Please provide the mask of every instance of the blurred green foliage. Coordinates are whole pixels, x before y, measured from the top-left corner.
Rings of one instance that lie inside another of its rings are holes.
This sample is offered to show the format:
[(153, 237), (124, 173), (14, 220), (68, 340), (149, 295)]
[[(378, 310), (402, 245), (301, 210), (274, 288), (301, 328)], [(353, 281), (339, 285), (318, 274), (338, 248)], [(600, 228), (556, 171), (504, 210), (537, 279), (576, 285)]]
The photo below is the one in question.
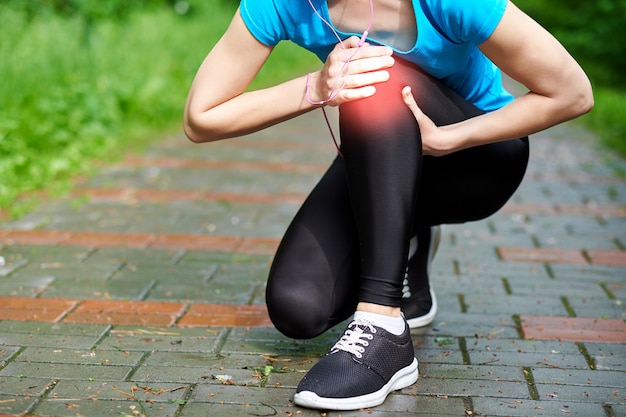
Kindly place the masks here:
[(118, 19), (127, 16), (132, 10), (136, 10), (151, 6), (159, 6), (165, 4), (172, 6), (177, 2), (174, 0), (0, 0), (0, 7), (14, 10), (24, 12), (28, 18), (48, 14), (54, 14), (62, 16), (74, 16), (78, 15), (91, 20), (108, 19)]
[(607, 86), (626, 87), (626, 79), (623, 75), (626, 65), (626, 7), (626, 0), (605, 0), (583, 1), (559, 0), (516, 0), (516, 4), (546, 28), (560, 40), (583, 66), (595, 82)]
[[(118, 158), (124, 153), (173, 131), (182, 138), (182, 115), (187, 92), (200, 63), (225, 30), (237, 5), (229, 0), (0, 0), (0, 116), (0, 209), (10, 209), (15, 215), (24, 210), (24, 201), (16, 197), (33, 190), (67, 188), (71, 176), (90, 172), (98, 163)], [(264, 85), (313, 63), (311, 57), (293, 49), (277, 48), (255, 85)]]
[(605, 0), (583, 1), (559, 0), (514, 0), (517, 5), (550, 31), (570, 52), (578, 61), (588, 74), (594, 87), (595, 108), (588, 114), (580, 119), (599, 135), (606, 146), (626, 157), (626, 78), (624, 74), (626, 67), (626, 0)]

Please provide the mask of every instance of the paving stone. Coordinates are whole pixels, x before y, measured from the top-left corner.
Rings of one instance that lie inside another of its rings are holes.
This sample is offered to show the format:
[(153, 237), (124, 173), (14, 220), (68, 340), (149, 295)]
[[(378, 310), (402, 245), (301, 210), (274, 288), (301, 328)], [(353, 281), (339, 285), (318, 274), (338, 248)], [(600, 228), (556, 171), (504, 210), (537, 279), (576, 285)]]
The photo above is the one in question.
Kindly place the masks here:
[(419, 347), (415, 349), (415, 355), (420, 364), (420, 372), (422, 372), (422, 364), (436, 363), (437, 364), (463, 364), (464, 358), (463, 353), (459, 350), (453, 348), (449, 349), (424, 349)]
[(578, 295), (568, 296), (567, 299), (571, 307), (577, 316), (584, 317), (603, 318), (626, 319), (626, 306), (619, 300), (607, 300), (606, 294), (597, 297), (591, 296), (582, 297)]
[[(268, 360), (265, 366), (272, 366), (271, 371), (268, 376), (265, 386), (270, 387), (277, 387), (290, 388), (294, 391), (305, 374), (319, 359), (315, 357), (307, 356), (300, 356), (274, 355), (267, 357), (272, 360)], [(264, 367), (259, 370), (263, 373), (267, 368)]]
[[(241, 284), (235, 283), (230, 283), (208, 282), (204, 288), (195, 285), (196, 290), (194, 295), (194, 286), (182, 284), (158, 284), (150, 295), (150, 299), (160, 300), (167, 299), (169, 294), (179, 294), (175, 299), (203, 302), (209, 300), (213, 303), (232, 304), (248, 304), (251, 299), (256, 288), (256, 285), (252, 283)], [(185, 296), (185, 294), (193, 293), (189, 296)]]
[(240, 353), (251, 354), (276, 356), (280, 357), (285, 356), (301, 356), (320, 357), (327, 353), (328, 349), (336, 342), (343, 328), (341, 324), (336, 327), (315, 338), (306, 340), (296, 340), (285, 337), (276, 330), (272, 328), (237, 328), (233, 329), (223, 346), (220, 352), (224, 354)]
[(624, 283), (624, 268), (612, 266), (598, 265), (566, 265), (552, 264), (550, 268), (556, 280), (564, 283), (581, 281), (583, 282)]
[[(232, 412), (244, 415), (253, 405), (270, 407), (281, 413), (287, 414), (291, 412), (295, 415), (320, 415), (319, 411), (309, 410), (292, 406), (293, 389), (273, 388), (257, 388), (210, 386), (199, 384), (194, 391), (190, 400), (191, 404), (204, 402), (212, 404), (236, 404), (246, 406), (244, 410), (231, 407)], [(401, 415), (408, 413), (412, 415), (461, 415), (465, 413), (465, 407), (462, 399), (455, 399), (451, 401), (433, 397), (417, 396), (408, 388), (401, 393), (397, 392), (390, 395), (387, 401), (382, 405), (371, 410), (334, 412), (325, 413), (330, 416)], [(200, 409), (199, 405), (193, 408)]]
[(217, 346), (221, 343), (225, 333), (224, 329), (194, 328), (189, 329), (165, 327), (161, 328), (148, 328), (141, 326), (116, 326), (98, 345), (99, 349), (126, 351), (131, 352), (135, 351), (146, 352), (152, 351), (159, 352), (197, 352), (209, 354), (216, 353)]
[(586, 299), (589, 297), (599, 297), (606, 301), (606, 295), (600, 285), (595, 282), (584, 282), (580, 281), (568, 282), (568, 286), (564, 286), (563, 280), (544, 277), (531, 277), (525, 276), (518, 280), (515, 276), (507, 281), (513, 295), (529, 297), (545, 296), (558, 299), (562, 296), (567, 296), (570, 301), (575, 298)]
[(84, 262), (85, 265), (97, 264), (101, 263), (122, 264), (127, 268), (133, 270), (138, 267), (143, 266), (152, 266), (167, 267), (175, 264), (180, 255), (178, 250), (159, 249), (115, 248), (106, 247), (94, 250)]
[(14, 359), (14, 362), (33, 362), (57, 364), (95, 364), (117, 366), (132, 366), (138, 363), (142, 359), (142, 355), (136, 352), (123, 352), (116, 350), (109, 351), (100, 349), (94, 350), (85, 350), (65, 349), (30, 347), (22, 351), (18, 357)]
[(210, 266), (205, 269), (193, 269), (171, 265), (156, 265), (152, 266), (134, 265), (129, 265), (113, 273), (109, 280), (111, 284), (130, 282), (139, 282), (138, 286), (143, 285), (147, 285), (151, 283), (164, 285), (173, 284), (202, 285), (206, 284), (210, 276)]
[[(218, 404), (198, 404), (192, 403), (187, 405), (184, 410), (182, 416), (187, 417), (206, 416), (208, 412), (210, 416), (222, 417), (238, 415), (280, 415), (310, 417), (323, 415), (327, 417), (387, 417), (385, 416), (399, 417), (408, 415), (427, 416), (457, 416), (465, 414), (463, 407), (453, 407), (452, 404), (455, 400), (462, 405), (462, 401), (454, 399), (448, 399), (447, 403), (448, 407), (437, 407), (436, 405), (424, 407), (424, 413), (419, 406), (414, 410), (407, 411), (403, 409), (397, 412), (393, 411), (378, 411), (383, 405), (376, 408), (370, 409), (350, 411), (328, 412), (320, 413), (320, 410), (312, 410), (295, 407), (243, 407), (238, 405)], [(430, 401), (429, 397), (421, 397), (419, 401)], [(389, 400), (394, 397), (392, 393)]]
[(242, 253), (232, 253), (211, 251), (189, 250), (185, 250), (183, 256), (182, 255), (176, 264), (182, 267), (199, 268), (205, 267), (208, 268), (214, 264), (223, 267), (235, 266), (244, 264), (263, 265), (268, 266), (271, 258), (265, 255)]
[(0, 238), (6, 243), (10, 245), (57, 245), (68, 238), (72, 234), (66, 231), (48, 230), (42, 230), (38, 228), (36, 230), (26, 229), (15, 229), (7, 230)]
[(468, 297), (473, 296), (491, 299), (504, 299), (507, 294), (502, 280), (502, 276), (491, 276), (487, 274), (464, 275), (464, 274), (459, 276), (455, 275), (438, 275), (432, 278), (432, 285), (437, 295), (446, 295), (455, 297), (461, 294)]
[(103, 382), (90, 380), (78, 381), (62, 380), (57, 383), (47, 397), (59, 401), (72, 401), (81, 400), (104, 401), (115, 401), (132, 400), (137, 402), (146, 403), (158, 402), (159, 403), (172, 403), (183, 401), (190, 387), (188, 385), (172, 384), (139, 384), (130, 382), (110, 381)]
[(492, 417), (523, 417), (534, 416), (538, 417), (543, 416), (547, 417), (562, 416), (580, 417), (601, 416), (605, 415), (604, 410), (600, 404), (588, 403), (581, 402), (555, 401), (555, 402), (513, 399), (487, 398), (478, 397), (473, 399), (474, 411), (480, 415), (484, 415)]
[[(146, 292), (148, 300), (159, 301), (205, 302), (206, 300), (210, 300), (214, 302), (236, 302), (245, 303), (250, 299), (254, 286), (250, 285), (243, 287), (243, 293), (237, 292), (233, 288), (227, 289), (219, 288), (207, 283), (193, 283), (181, 282), (177, 283), (171, 282), (153, 282), (154, 285), (150, 287), (149, 292)], [(216, 295), (222, 296), (220, 300)]]
[(262, 283), (266, 281), (269, 271), (269, 264), (234, 264), (230, 265), (220, 265), (215, 271), (211, 278), (211, 282), (222, 283), (233, 282), (244, 283)]
[(513, 247), (498, 247), (498, 255), (506, 262), (525, 262), (548, 263), (550, 264), (555, 263), (575, 264), (584, 265), (589, 263), (580, 249), (527, 248)]
[(133, 302), (126, 300), (87, 300), (80, 303), (68, 316), (64, 318), (64, 322), (79, 323), (109, 323), (133, 325), (154, 326), (167, 326), (172, 325), (175, 321), (183, 312), (186, 307), (184, 303), (167, 302), (155, 302), (149, 301)]
[(549, 368), (557, 367), (560, 368), (586, 369), (588, 368), (585, 358), (580, 354), (545, 353), (523, 352), (489, 351), (469, 351), (469, 356), (472, 364), (479, 365), (494, 365), (503, 364), (513, 366), (541, 366)]
[(497, 298), (481, 297), (480, 294), (472, 295), (470, 294), (465, 297), (464, 301), (467, 306), (467, 311), (471, 313), (484, 314), (501, 314), (511, 316), (515, 314), (554, 315), (567, 315), (567, 311), (560, 298), (556, 297), (544, 296), (546, 295), (532, 297), (512, 295)]
[(184, 316), (178, 321), (178, 326), (189, 327), (271, 327), (272, 324), (269, 318), (266, 306), (261, 306), (242, 304), (203, 304), (195, 303), (190, 305)]
[(588, 353), (593, 359), (595, 361), (596, 369), (601, 370), (623, 371), (626, 367), (626, 350), (622, 344), (585, 343), (584, 346)]
[(0, 348), (0, 368), (2, 368), (6, 363), (9, 360), (17, 354), (20, 350), (20, 348), (16, 346), (15, 347), (9, 346), (4, 346)]
[(75, 278), (56, 278), (54, 284), (45, 288), (42, 293), (42, 296), (48, 298), (68, 298), (81, 300), (86, 299), (120, 300), (137, 299), (142, 299), (154, 285), (154, 281), (149, 281), (137, 280), (133, 281), (111, 280), (102, 279), (98, 281), (92, 280), (86, 280), (81, 277)]
[[(145, 364), (138, 368), (131, 380), (140, 383), (166, 383), (164, 382), (185, 384), (189, 383), (210, 382), (217, 385), (236, 385), (253, 387), (256, 386), (261, 386), (262, 381), (258, 374), (255, 370), (242, 368), (227, 368), (220, 366), (206, 366), (211, 363), (207, 360), (207, 364), (195, 366), (171, 366), (151, 365)], [(255, 363), (252, 358), (250, 363)]]
[(622, 417), (626, 416), (626, 405), (622, 404), (610, 404), (609, 406), (610, 412), (614, 414), (617, 417)]
[(38, 296), (48, 288), (55, 281), (55, 277), (51, 276), (41, 276), (29, 277), (19, 276), (16, 274), (15, 276), (5, 277), (0, 281), (0, 295), (19, 297), (33, 297)]
[(463, 313), (453, 313), (440, 311), (431, 327), (426, 329), (429, 335), (434, 336), (471, 337), (512, 338), (518, 337), (518, 333), (511, 315), (485, 314)]
[(565, 401), (580, 402), (584, 402), (588, 401), (600, 404), (608, 404), (623, 405), (626, 400), (626, 396), (622, 384), (622, 389), (611, 387), (583, 386), (573, 385), (560, 386), (552, 384), (548, 385), (537, 384), (536, 386), (539, 397), (542, 401), (556, 401), (560, 402)]
[[(35, 397), (39, 397), (54, 386), (54, 382), (52, 378), (46, 378), (23, 376), (16, 377), (14, 376), (0, 376), (0, 393), (6, 395), (21, 396), (26, 397), (30, 396)], [(2, 403), (0, 403), (0, 408), (2, 407)]]
[[(589, 259), (592, 264), (609, 265), (614, 265), (620, 267), (626, 267), (626, 251), (622, 251), (622, 246), (616, 243), (615, 246), (617, 247), (612, 250), (598, 250), (590, 249), (585, 252)], [(615, 239), (612, 239), (613, 242), (618, 242), (617, 236)]]
[(576, 355), (580, 353), (579, 348), (574, 342), (553, 340), (536, 340), (487, 338), (466, 338), (466, 345), (468, 352), (516, 352), (521, 354), (528, 353), (551, 354), (549, 355), (561, 354)]
[(97, 343), (98, 337), (88, 336), (52, 335), (48, 334), (7, 333), (0, 333), (0, 346), (37, 346), (44, 347), (73, 348), (89, 350)]
[[(336, 155), (319, 112), (250, 136), (199, 148), (177, 135), (86, 180), (70, 197), (51, 200), (31, 214), (0, 224), (0, 297), (21, 301), (22, 313), (0, 321), (0, 407), (0, 414), (127, 416), (144, 412), (149, 416), (214, 416), (279, 415), (320, 416), (321, 412), (292, 406), (293, 393), (302, 376), (333, 345), (343, 328), (341, 324), (313, 340), (293, 341), (271, 327), (264, 309), (265, 284), (276, 246), (301, 202)], [(508, 416), (573, 415), (626, 417), (622, 379), (626, 355), (621, 344), (553, 340), (523, 339), (516, 321), (528, 317), (566, 317), (623, 320), (626, 294), (624, 244), (626, 186), (605, 163), (612, 156), (590, 148), (595, 139), (576, 125), (564, 125), (534, 136), (531, 147), (533, 154), (525, 181), (504, 209), (485, 220), (444, 227), (440, 249), (431, 270), (431, 279), (438, 296), (439, 311), (433, 325), (411, 331), (421, 374), (419, 383), (391, 395), (383, 405), (369, 410), (325, 413), (329, 416), (444, 416), (479, 415)], [(28, 322), (36, 312), (41, 320), (67, 320), (80, 315), (87, 323), (98, 311), (82, 311), (99, 300), (119, 307), (122, 300), (140, 310), (107, 311), (106, 322), (97, 324)], [(58, 299), (74, 304), (53, 317), (41, 308)], [(260, 312), (252, 328), (232, 320), (239, 310), (244, 319), (251, 311)], [(168, 322), (148, 327), (142, 318), (167, 316)], [(215, 305), (227, 303), (230, 316), (220, 315)], [(529, 387), (526, 378), (529, 368), (536, 385)], [(182, 306), (174, 313), (161, 311), (172, 305)]]
[(111, 380), (122, 381), (130, 372), (132, 368), (127, 366), (89, 365), (82, 364), (78, 365), (74, 364), (36, 363), (12, 361), (0, 371), (0, 376), (52, 378), (87, 380)]
[(532, 371), (534, 380), (536, 384), (568, 386), (595, 387), (604, 387), (620, 389), (624, 387), (624, 377), (623, 372), (584, 370), (560, 369), (554, 368), (549, 369), (541, 368), (533, 368)]
[(592, 356), (593, 360), (594, 360), (596, 369), (601, 370), (623, 371), (626, 367), (626, 359), (622, 357), (621, 358), (617, 357), (597, 356)]
[(30, 335), (32, 337), (39, 337), (40, 335), (63, 336), (70, 338), (73, 336), (92, 336), (97, 338), (103, 335), (109, 328), (109, 326), (103, 325), (66, 324), (64, 323), (48, 323), (21, 321), (7, 321), (0, 321), (0, 334), (4, 334), (13, 333)]
[[(361, 411), (354, 416), (365, 416), (371, 413), (376, 416), (404, 416), (408, 415), (429, 416), (460, 416), (467, 415), (468, 410), (463, 399), (446, 396), (429, 396), (419, 395), (417, 385), (414, 385), (401, 391), (401, 395), (397, 391), (389, 396), (387, 400), (380, 406), (371, 409)], [(353, 415), (352, 412), (338, 412), (332, 414), (336, 416), (348, 416)]]
[(89, 267), (78, 263), (67, 264), (54, 262), (40, 265), (31, 264), (24, 268), (16, 272), (13, 276), (17, 278), (25, 278), (45, 276), (51, 276), (60, 281), (65, 280), (81, 281), (87, 283), (98, 283), (104, 281), (114, 272), (117, 267), (116, 265), (101, 265)]
[[(270, 415), (290, 415), (287, 413), (292, 412), (294, 416), (297, 409), (293, 407), (276, 408), (271, 406), (263, 405), (251, 405), (208, 403), (189, 403), (184, 408), (179, 417), (203, 417), (207, 416), (216, 417), (251, 416), (258, 415), (263, 416)], [(319, 416), (320, 413), (312, 410), (298, 414), (298, 416), (306, 417)]]
[(253, 405), (263, 405), (267, 406), (293, 408), (293, 404), (292, 400), (295, 390), (282, 388), (271, 388), (232, 386), (209, 384), (198, 384), (195, 388), (190, 398), (190, 402), (197, 403), (224, 404)]
[(455, 379), (459, 379), (479, 381), (482, 380), (490, 381), (527, 382), (521, 367), (502, 363), (501, 366), (493, 365), (476, 365), (427, 363), (420, 363), (420, 373), (424, 378)]
[(36, 396), (28, 395), (23, 396), (21, 395), (7, 395), (2, 393), (0, 396), (0, 413), (4, 413), (2, 415), (14, 416), (23, 415), (33, 407), (33, 405), (40, 399)]
[(89, 248), (79, 248), (59, 247), (44, 245), (7, 245), (2, 248), (0, 252), (5, 259), (7, 263), (12, 262), (18, 262), (22, 260), (26, 260), (37, 265), (41, 268), (57, 267), (61, 265), (75, 264), (87, 258), (90, 252)]
[[(212, 375), (231, 374), (235, 372), (245, 371), (246, 375), (251, 376), (258, 380), (262, 377), (253, 375), (269, 363), (266, 357), (259, 355), (235, 355), (205, 354), (182, 352), (153, 352), (145, 361), (142, 365), (149, 366), (164, 366), (194, 368), (202, 368)], [(221, 384), (220, 378), (210, 378)]]
[(530, 399), (528, 387), (525, 381), (516, 382), (463, 379), (429, 378), (421, 378), (415, 385), (415, 390), (418, 394), (422, 395), (458, 397), (493, 397), (523, 399)]
[(4, 306), (0, 313), (0, 320), (25, 320), (34, 321), (55, 322), (60, 320), (69, 311), (75, 307), (77, 303), (75, 300), (53, 299), (38, 299), (27, 297), (0, 297), (0, 303)]
[(137, 412), (144, 415), (153, 417), (174, 417), (180, 405), (176, 403), (166, 403), (158, 402), (154, 403), (144, 402), (138, 402), (134, 400), (95, 401), (90, 399), (86, 400), (77, 400), (69, 401), (65, 400), (45, 399), (36, 408), (34, 412), (40, 415), (47, 416), (55, 416), (78, 415), (94, 417), (129, 416), (135, 416)]
[(459, 265), (462, 277), (468, 276), (477, 278), (478, 279), (482, 276), (505, 278), (512, 282), (518, 281), (523, 283), (526, 280), (531, 280), (550, 279), (551, 277), (548, 271), (544, 265), (532, 263), (513, 263), (497, 262), (499, 263), (477, 265), (467, 264), (468, 263)]
[(579, 342), (589, 342), (622, 343), (626, 342), (626, 325), (623, 320), (617, 319), (566, 317), (546, 316), (528, 316), (524, 315), (520, 316), (521, 326), (525, 337), (534, 339), (563, 340), (567, 340)]
[(6, 257), (2, 256), (0, 259), (0, 277), (5, 277), (9, 275), (28, 264), (28, 259), (22, 259), (10, 260), (10, 258), (8, 262)]

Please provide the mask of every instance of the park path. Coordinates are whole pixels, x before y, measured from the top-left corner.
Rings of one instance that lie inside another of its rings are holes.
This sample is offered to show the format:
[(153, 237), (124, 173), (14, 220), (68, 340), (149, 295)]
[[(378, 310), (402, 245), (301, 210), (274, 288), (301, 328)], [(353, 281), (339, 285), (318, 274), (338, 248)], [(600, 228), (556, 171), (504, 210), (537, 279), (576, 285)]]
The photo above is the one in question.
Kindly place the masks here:
[[(46, 199), (37, 209), (16, 220), (0, 221), (0, 414), (46, 416), (320, 416), (319, 412), (297, 408), (291, 402), (295, 386), (305, 371), (333, 343), (339, 329), (309, 341), (290, 341), (271, 327), (264, 304), (264, 284), (273, 252), (291, 217), (336, 153), (320, 112), (315, 112), (247, 137), (197, 146), (178, 136), (164, 138), (145, 151), (104, 167), (97, 175), (77, 183), (70, 195)], [(484, 221), (444, 227), (442, 244), (433, 266), (432, 280), (440, 305), (434, 325), (412, 332), (422, 376), (416, 384), (390, 396), (382, 406), (369, 410), (323, 414), (327, 416), (626, 416), (626, 319), (623, 301), (626, 297), (626, 185), (615, 169), (626, 172), (626, 163), (597, 148), (596, 138), (576, 124), (565, 124), (532, 137), (531, 163), (525, 181), (510, 202), (498, 213)]]

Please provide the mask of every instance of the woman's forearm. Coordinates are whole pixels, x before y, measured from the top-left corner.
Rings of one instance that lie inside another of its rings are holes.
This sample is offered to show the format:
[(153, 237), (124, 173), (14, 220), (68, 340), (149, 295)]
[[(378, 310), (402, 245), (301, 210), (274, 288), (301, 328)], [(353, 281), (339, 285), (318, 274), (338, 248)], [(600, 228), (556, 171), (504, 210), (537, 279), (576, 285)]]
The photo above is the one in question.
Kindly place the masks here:
[(190, 99), (185, 110), (185, 133), (194, 142), (207, 142), (245, 135), (265, 128), (312, 110), (315, 106), (308, 103), (305, 96), (306, 88), (306, 75), (265, 89), (242, 93), (222, 103), (207, 109), (202, 108), (200, 104)]
[(590, 89), (580, 89), (580, 93), (564, 99), (560, 98), (551, 98), (530, 92), (516, 99), (508, 105), (496, 111), (441, 128), (448, 133), (450, 138), (455, 138), (454, 150), (458, 150), (489, 143), (523, 137), (539, 132), (560, 123), (577, 117), (589, 111), (593, 105), (593, 98)]

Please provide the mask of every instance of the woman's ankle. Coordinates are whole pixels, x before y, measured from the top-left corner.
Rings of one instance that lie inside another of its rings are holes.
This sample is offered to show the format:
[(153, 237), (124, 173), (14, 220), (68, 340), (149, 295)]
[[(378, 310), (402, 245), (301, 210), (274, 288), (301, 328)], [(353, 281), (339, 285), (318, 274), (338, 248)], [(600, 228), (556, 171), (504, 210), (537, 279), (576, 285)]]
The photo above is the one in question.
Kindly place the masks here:
[(399, 307), (386, 306), (382, 305), (364, 302), (359, 302), (357, 306), (356, 311), (368, 312), (392, 317), (401, 317), (401, 308)]

